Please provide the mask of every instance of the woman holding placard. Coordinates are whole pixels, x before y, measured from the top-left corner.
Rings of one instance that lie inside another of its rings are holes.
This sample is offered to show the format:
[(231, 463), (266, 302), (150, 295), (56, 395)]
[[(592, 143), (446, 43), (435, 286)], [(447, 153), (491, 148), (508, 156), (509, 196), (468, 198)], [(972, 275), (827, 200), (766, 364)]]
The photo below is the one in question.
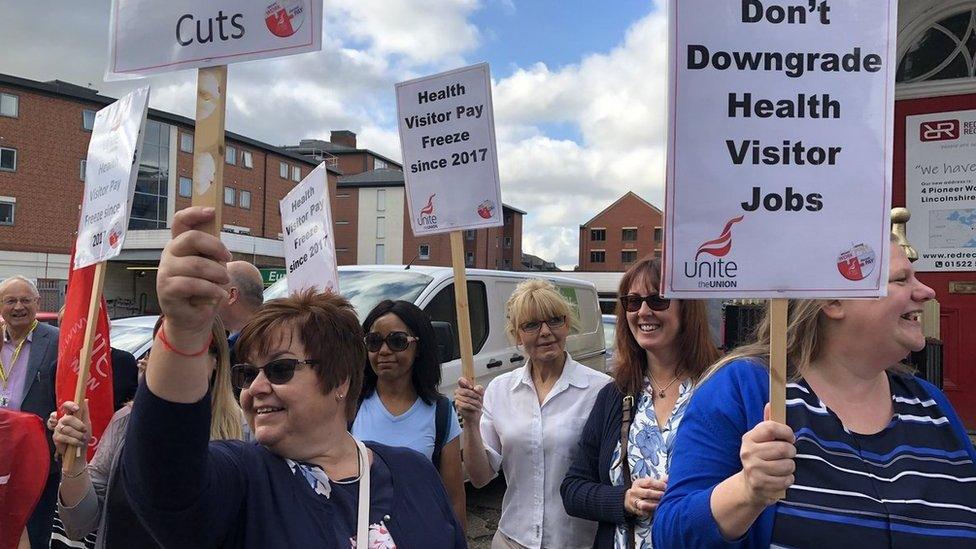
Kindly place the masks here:
[(231, 369), (234, 385), (241, 390), (240, 402), (258, 444), (222, 441), (208, 442), (208, 375), (202, 353), (211, 338), (203, 329), (216, 315), (228, 278), (224, 265), (232, 256), (218, 238), (198, 229), (214, 218), (213, 209), (194, 207), (177, 212), (172, 226), (173, 238), (164, 249), (157, 278), (158, 303), (167, 317), (158, 333), (143, 384), (135, 401), (121, 465), (121, 479), (136, 512), (157, 540), (167, 547), (416, 547), (449, 548), (467, 546), (438, 475), (430, 461), (413, 451), (371, 443), (368, 448), (349, 434), (346, 428), (356, 409), (366, 355), (361, 328), (353, 307), (343, 297), (308, 290), (265, 303), (242, 330), (235, 349), (242, 362)]
[(790, 300), (786, 337), (789, 380), (786, 390), (787, 426), (768, 420), (770, 319), (761, 323), (758, 342), (738, 349), (713, 367), (690, 405), (677, 445), (670, 486), (657, 513), (662, 525), (654, 530), (654, 543), (663, 547), (709, 547), (733, 544), (740, 547), (842, 547), (855, 543), (860, 547), (973, 547), (976, 541), (976, 451), (944, 394), (928, 382), (912, 376), (899, 361), (925, 346), (920, 320), (924, 303), (934, 297), (932, 289), (919, 282), (902, 248), (892, 241), (887, 296), (876, 300)]
[(561, 491), (566, 509), (571, 515), (600, 521), (593, 546), (603, 548), (650, 547), (652, 523), (656, 524), (655, 510), (667, 486), (676, 435), (698, 379), (720, 355), (710, 337), (705, 304), (700, 301), (680, 301), (661, 297), (659, 293), (661, 264), (659, 259), (643, 259), (631, 267), (620, 280), (617, 325), (629, 328), (617, 330), (614, 381), (600, 392), (580, 437), (575, 459), (562, 483)]
[(543, 548), (573, 549), (589, 547), (596, 524), (566, 515), (558, 494), (559, 483), (570, 464), (581, 427), (586, 420), (596, 395), (610, 378), (575, 361), (566, 352), (566, 339), (577, 322), (571, 306), (550, 281), (531, 279), (519, 284), (508, 301), (506, 332), (513, 341), (524, 348), (528, 358), (524, 366), (495, 378), (485, 390), (464, 378), (459, 379), (454, 401), (466, 425), (463, 435), (464, 462), (474, 487), (486, 485), (502, 468), (507, 483), (497, 532), (492, 541), (492, 549)]

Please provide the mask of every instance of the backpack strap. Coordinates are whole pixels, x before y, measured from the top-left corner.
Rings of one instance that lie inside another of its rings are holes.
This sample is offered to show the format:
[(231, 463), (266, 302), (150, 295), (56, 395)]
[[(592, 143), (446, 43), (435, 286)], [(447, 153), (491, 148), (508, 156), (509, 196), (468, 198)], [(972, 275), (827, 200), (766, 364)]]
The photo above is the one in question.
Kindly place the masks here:
[[(630, 489), (632, 485), (631, 468), (630, 468), (628, 452), (629, 430), (633, 420), (635, 404), (635, 397), (631, 395), (623, 396), (622, 405), (622, 416), (620, 436), (620, 446), (621, 450), (620, 454), (623, 484), (626, 490)], [(626, 521), (627, 539), (627, 545), (628, 549), (635, 549), (634, 526), (634, 522), (633, 517), (628, 517)]]
[(441, 454), (448, 431), (448, 423), (453, 406), (448, 398), (442, 395), (438, 395), (435, 404), (435, 435), (434, 448), (431, 459), (434, 466), (440, 471), (440, 462)]

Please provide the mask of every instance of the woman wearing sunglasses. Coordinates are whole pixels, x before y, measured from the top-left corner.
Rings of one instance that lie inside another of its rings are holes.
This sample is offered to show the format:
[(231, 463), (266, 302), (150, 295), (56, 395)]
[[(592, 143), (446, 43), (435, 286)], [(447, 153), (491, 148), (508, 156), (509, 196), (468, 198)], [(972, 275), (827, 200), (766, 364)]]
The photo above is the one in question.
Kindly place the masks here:
[(429, 318), (418, 306), (406, 301), (384, 300), (374, 307), (363, 323), (368, 360), (364, 367), (363, 384), (359, 406), (351, 431), (357, 439), (410, 448), (426, 456), (438, 470), (450, 497), (454, 511), (464, 526), (466, 518), (464, 480), (461, 470), (460, 441), (461, 428), (451, 402), (437, 391), (441, 380), (441, 366), (433, 327)]
[(600, 522), (592, 547), (622, 549), (651, 547), (651, 530), (656, 508), (666, 488), (676, 434), (696, 384), (702, 374), (720, 355), (709, 335), (706, 309), (703, 302), (670, 300), (660, 297), (660, 260), (643, 259), (631, 267), (620, 280), (617, 325), (627, 327), (616, 331), (616, 363), (613, 382), (601, 391), (583, 430), (573, 464), (562, 483), (561, 492), (567, 513)]
[[(81, 410), (76, 403), (67, 400), (62, 407), (63, 415), (59, 420), (53, 412), (47, 422), (54, 432), (53, 437), (59, 455), (81, 448), (81, 457), (75, 460), (74, 470), (62, 472), (58, 503), (58, 514), (66, 535), (70, 540), (84, 540), (86, 547), (160, 547), (134, 516), (118, 477), (119, 458), (124, 444), (132, 406), (131, 401), (115, 413), (106, 428), (91, 463), (86, 463), (86, 449), (92, 433), (86, 410)], [(210, 440), (242, 440), (242, 412), (231, 391), (229, 353), (223, 323), (215, 317), (210, 330), (212, 338), (207, 355), (211, 373), (209, 392), (211, 405)], [(154, 329), (154, 335), (162, 323), (162, 317)]]
[(502, 469), (507, 483), (498, 528), (492, 543), (492, 549), (528, 548), (587, 548), (595, 531), (595, 523), (567, 516), (558, 494), (559, 484), (570, 463), (578, 437), (599, 390), (609, 381), (608, 377), (573, 360), (565, 350), (567, 337), (577, 322), (570, 305), (550, 281), (528, 280), (519, 284), (507, 303), (507, 334), (517, 344), (523, 347), (528, 358), (524, 366), (495, 378), (485, 389), (464, 378), (459, 379), (455, 401), (467, 427), (462, 434), (465, 464), (474, 487), (484, 486)]
[(192, 206), (175, 214), (171, 240), (163, 251), (157, 278), (157, 294), (166, 318), (157, 336), (144, 380), (134, 405), (121, 469), (123, 484), (139, 517), (165, 547), (312, 547), (319, 548), (466, 547), (464, 533), (454, 515), (437, 472), (427, 459), (413, 451), (371, 443), (368, 448), (346, 430), (356, 410), (366, 355), (361, 327), (351, 304), (341, 296), (308, 290), (265, 303), (243, 329), (235, 347), (240, 363), (233, 368), (233, 382), (241, 389), (240, 402), (258, 444), (208, 440), (207, 370), (202, 354), (210, 338), (203, 329), (216, 315), (228, 278), (225, 264), (233, 257), (217, 236), (196, 229), (214, 220), (214, 210)]

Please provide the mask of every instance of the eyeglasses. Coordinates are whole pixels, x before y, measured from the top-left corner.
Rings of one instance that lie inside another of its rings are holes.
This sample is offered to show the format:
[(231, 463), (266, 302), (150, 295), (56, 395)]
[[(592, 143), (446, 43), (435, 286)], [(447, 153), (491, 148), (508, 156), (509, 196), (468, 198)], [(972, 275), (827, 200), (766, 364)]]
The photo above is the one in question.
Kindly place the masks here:
[(263, 367), (258, 367), (248, 363), (236, 364), (231, 369), (231, 380), (234, 387), (239, 390), (248, 389), (261, 370), (269, 382), (276, 385), (281, 385), (290, 381), (294, 376), (296, 370), (306, 365), (317, 364), (319, 360), (300, 360), (292, 358), (279, 358), (268, 363)]
[(641, 296), (634, 294), (628, 294), (619, 298), (621, 304), (627, 312), (637, 312), (641, 309), (642, 303), (646, 303), (651, 311), (663, 311), (668, 309), (670, 305), (670, 299), (662, 298), (659, 293), (646, 296)]
[(369, 352), (379, 352), (385, 342), (390, 351), (396, 352), (405, 351), (411, 342), (420, 341), (419, 337), (413, 336), (401, 331), (389, 332), (385, 338), (376, 332), (370, 332), (364, 338), (364, 342), (366, 347)]
[(27, 306), (35, 302), (37, 298), (33, 297), (24, 297), (20, 298), (12, 297), (7, 297), (2, 300), (3, 305), (8, 306), (14, 306), (18, 304), (18, 303), (22, 305)]
[(566, 316), (555, 316), (549, 319), (541, 321), (532, 321), (524, 323), (520, 326), (521, 330), (527, 333), (531, 333), (538, 332), (541, 328), (543, 323), (547, 325), (551, 329), (562, 327), (566, 322)]

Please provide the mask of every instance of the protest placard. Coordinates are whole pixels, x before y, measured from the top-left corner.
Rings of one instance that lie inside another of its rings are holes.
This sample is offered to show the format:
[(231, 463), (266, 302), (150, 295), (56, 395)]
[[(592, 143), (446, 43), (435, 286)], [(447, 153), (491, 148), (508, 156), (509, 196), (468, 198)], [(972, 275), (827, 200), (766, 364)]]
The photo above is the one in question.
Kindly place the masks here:
[(322, 0), (266, 0), (259, 2), (242, 2), (235, 0), (212, 0), (205, 2), (190, 0), (172, 0), (164, 2), (153, 0), (113, 0), (111, 10), (109, 49), (109, 65), (106, 72), (106, 80), (136, 77), (183, 69), (205, 67), (321, 50), (322, 19)]
[(121, 252), (126, 233), (136, 177), (139, 171), (135, 169), (148, 110), (149, 87), (144, 87), (133, 91), (112, 104), (100, 110), (96, 114), (87, 156), (84, 192), (77, 236), (74, 268), (81, 268), (108, 260)]
[(411, 228), (414, 235), (431, 234), (489, 227), (502, 226), (503, 220), (491, 97), (489, 66), (485, 63), (396, 84), (399, 131)]
[(311, 288), (321, 291), (338, 292), (338, 278), (332, 217), (328, 189), (326, 164), (322, 163), (288, 193), (279, 203), (284, 239), (288, 292), (295, 292)]
[(941, 272), (976, 271), (976, 110), (967, 110), (906, 117), (906, 205), (912, 214), (908, 224), (908, 232), (919, 259), (912, 265), (916, 271)]
[(888, 251), (895, 59), (896, 1), (834, 0), (815, 2), (677, 0), (670, 5), (671, 69), (668, 169), (667, 174), (664, 294), (675, 298), (706, 297), (878, 297), (886, 294)]

